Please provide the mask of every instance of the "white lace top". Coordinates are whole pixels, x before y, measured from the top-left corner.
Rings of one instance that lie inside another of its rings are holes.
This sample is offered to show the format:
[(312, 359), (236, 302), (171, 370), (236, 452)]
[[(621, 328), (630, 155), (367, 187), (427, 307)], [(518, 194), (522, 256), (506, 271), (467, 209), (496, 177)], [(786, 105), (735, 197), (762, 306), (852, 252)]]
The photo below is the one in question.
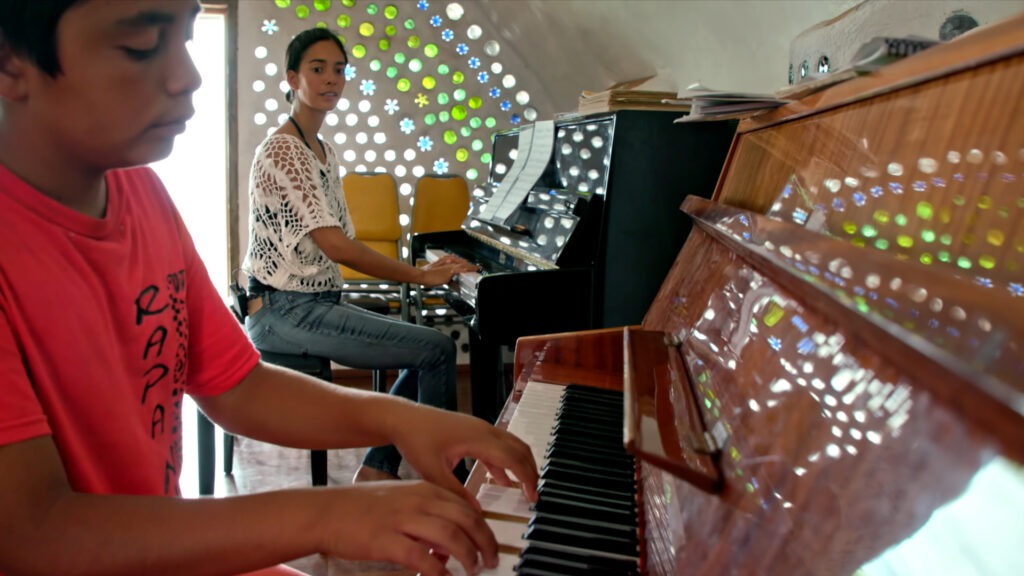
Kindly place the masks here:
[(329, 259), (314, 242), (309, 234), (312, 230), (325, 227), (340, 227), (348, 237), (353, 237), (354, 230), (342, 190), (339, 166), (336, 154), (330, 143), (325, 142), (326, 162), (322, 164), (297, 136), (277, 134), (268, 137), (257, 149), (250, 173), (249, 192), (250, 210), (249, 245), (243, 266), (248, 275), (275, 289), (310, 293), (342, 289), (343, 282), (338, 265)]

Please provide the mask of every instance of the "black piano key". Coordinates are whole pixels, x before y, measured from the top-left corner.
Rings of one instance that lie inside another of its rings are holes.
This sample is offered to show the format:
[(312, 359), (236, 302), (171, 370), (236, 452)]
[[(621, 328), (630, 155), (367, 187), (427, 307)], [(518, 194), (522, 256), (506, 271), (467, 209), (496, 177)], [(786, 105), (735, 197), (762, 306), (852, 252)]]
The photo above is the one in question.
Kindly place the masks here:
[(594, 433), (583, 424), (556, 421), (551, 428), (551, 433), (554, 441), (571, 443), (583, 446), (591, 446), (595, 448), (620, 454), (626, 454), (621, 430), (617, 433)]
[(616, 504), (609, 504), (570, 497), (568, 498), (550, 493), (531, 507), (538, 512), (545, 511), (553, 513), (560, 513), (570, 507), (582, 513), (593, 511), (594, 515), (608, 513), (608, 519), (636, 525), (637, 511), (635, 506)]
[(627, 469), (635, 470), (635, 459), (627, 453), (615, 454), (607, 452), (594, 452), (573, 447), (562, 442), (557, 443), (552, 443), (545, 452), (545, 458), (549, 459), (562, 458), (567, 459), (584, 458), (589, 462), (608, 468)]
[(623, 397), (609, 397), (601, 395), (595, 395), (588, 392), (583, 392), (574, 390), (566, 389), (561, 398), (562, 404), (574, 404), (590, 406), (597, 408), (607, 409), (621, 413), (623, 409)]
[(552, 522), (566, 522), (579, 523), (584, 521), (590, 525), (595, 526), (602, 534), (606, 531), (620, 530), (624, 528), (631, 531), (638, 530), (636, 526), (613, 522), (591, 519), (582, 519), (576, 516), (569, 516), (536, 511), (531, 519), (535, 518), (543, 523)]
[(538, 495), (542, 498), (549, 496), (558, 497), (568, 499), (576, 499), (582, 502), (591, 503), (597, 505), (604, 505), (619, 509), (636, 511), (636, 503), (631, 495), (596, 495), (591, 492), (585, 492), (578, 490), (568, 490), (558, 486), (550, 484), (545, 484), (538, 487)]
[(568, 431), (575, 430), (585, 431), (586, 434), (592, 437), (608, 438), (610, 443), (622, 442), (623, 433), (623, 427), (621, 419), (610, 425), (600, 420), (596, 420), (588, 416), (569, 416), (562, 414), (556, 416), (555, 427)]
[(528, 528), (523, 538), (531, 542), (549, 543), (587, 550), (607, 552), (629, 557), (639, 558), (639, 552), (636, 542), (623, 538), (612, 537), (552, 526), (535, 525)]
[(562, 546), (536, 542), (530, 542), (521, 552), (521, 559), (516, 569), (524, 562), (532, 561), (550, 563), (565, 566), (584, 565), (595, 574), (608, 574), (639, 575), (639, 566), (636, 560), (628, 558), (619, 558), (597, 552), (570, 549)]
[(537, 513), (541, 513), (570, 518), (579, 518), (616, 525), (627, 525), (636, 526), (638, 522), (636, 512), (625, 512), (597, 506), (592, 506), (580, 503), (550, 498), (546, 498), (533, 505), (533, 510)]
[(562, 448), (579, 453), (604, 455), (610, 457), (617, 457), (632, 458), (620, 443), (614, 446), (603, 445), (595, 441), (590, 441), (584, 438), (573, 438), (567, 436), (555, 438), (550, 444), (548, 449)]
[(559, 528), (623, 539), (639, 546), (639, 532), (637, 526), (599, 524), (576, 518), (570, 519), (557, 516), (537, 514), (533, 516), (528, 524), (528, 528), (535, 526)]
[(624, 397), (624, 393), (620, 390), (615, 390), (606, 388), (602, 388), (577, 384), (569, 384), (565, 386), (565, 393), (571, 393), (590, 396), (608, 398), (617, 398), (621, 402)]
[(635, 470), (631, 468), (608, 466), (602, 466), (596, 463), (590, 463), (585, 461), (581, 458), (559, 457), (549, 457), (548, 462), (544, 467), (558, 467), (562, 469), (597, 475), (603, 478), (627, 482), (631, 482), (635, 480)]
[(634, 568), (619, 566), (607, 566), (601, 564), (601, 559), (583, 556), (583, 554), (564, 554), (564, 558), (543, 556), (535, 551), (523, 554), (514, 571), (518, 574), (528, 574), (538, 576), (630, 576), (640, 573)]
[(557, 422), (553, 429), (556, 441), (563, 435), (567, 435), (572, 438), (584, 438), (593, 441), (600, 441), (608, 444), (619, 443), (623, 443), (623, 436), (621, 428), (613, 432), (593, 428), (588, 426), (584, 423), (579, 423), (567, 420)]
[(622, 415), (611, 415), (606, 413), (584, 409), (566, 408), (559, 408), (555, 413), (557, 420), (560, 421), (571, 420), (599, 428), (605, 430), (621, 429), (623, 420)]
[(579, 486), (591, 486), (614, 492), (622, 493), (629, 492), (635, 494), (636, 490), (635, 481), (605, 477), (607, 476), (585, 472), (562, 466), (554, 462), (550, 462), (542, 469), (541, 478), (554, 480), (569, 484), (575, 484)]
[(611, 490), (607, 490), (593, 486), (582, 486), (561, 480), (548, 478), (550, 479), (542, 479), (538, 484), (538, 489), (547, 486), (555, 487), (561, 490), (575, 493), (584, 494), (598, 498), (606, 498), (610, 500), (627, 499), (634, 501), (636, 497), (636, 489), (627, 492)]
[(585, 406), (594, 410), (602, 410), (606, 411), (610, 414), (622, 414), (624, 409), (623, 400), (621, 396), (617, 398), (609, 398), (580, 393), (579, 392), (567, 391), (562, 397), (562, 405), (574, 405)]

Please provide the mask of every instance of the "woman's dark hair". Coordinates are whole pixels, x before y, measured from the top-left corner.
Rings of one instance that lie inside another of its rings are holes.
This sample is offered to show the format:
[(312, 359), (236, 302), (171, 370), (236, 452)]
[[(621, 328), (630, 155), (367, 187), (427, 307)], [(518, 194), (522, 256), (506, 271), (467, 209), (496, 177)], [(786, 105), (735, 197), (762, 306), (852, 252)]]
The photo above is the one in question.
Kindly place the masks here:
[(33, 61), (40, 70), (54, 77), (62, 72), (57, 54), (56, 37), (57, 26), (66, 11), (81, 0), (0, 0), (0, 45)]
[[(334, 41), (347, 63), (348, 58), (347, 53), (341, 41), (336, 34), (325, 28), (318, 27), (305, 30), (294, 36), (286, 48), (286, 71), (292, 71), (297, 72), (303, 57), (308, 48), (314, 44), (326, 40)], [(286, 99), (290, 104), (294, 98), (293, 90), (289, 90), (286, 94)]]

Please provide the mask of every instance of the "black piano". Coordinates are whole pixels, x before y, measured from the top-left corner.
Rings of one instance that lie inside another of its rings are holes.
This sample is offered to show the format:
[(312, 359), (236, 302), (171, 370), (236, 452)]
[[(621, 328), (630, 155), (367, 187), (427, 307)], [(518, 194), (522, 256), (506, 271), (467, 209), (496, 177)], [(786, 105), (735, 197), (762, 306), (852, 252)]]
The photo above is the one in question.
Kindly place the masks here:
[(445, 300), (467, 323), (469, 335), (473, 414), (493, 422), (504, 403), (511, 382), (504, 372), (502, 345), (512, 345), (521, 336), (639, 324), (688, 234), (690, 221), (677, 209), (688, 194), (711, 197), (735, 131), (736, 122), (676, 123), (678, 112), (628, 110), (557, 120), (549, 162), (522, 202), (504, 220), (495, 220), (489, 202), (516, 160), (520, 128), (495, 133), (488, 183), (473, 194), (470, 212), (461, 230), (413, 235), (411, 242), (412, 259), (433, 259), (449, 251), (480, 265), (480, 273), (461, 275), (457, 284), (443, 294)]

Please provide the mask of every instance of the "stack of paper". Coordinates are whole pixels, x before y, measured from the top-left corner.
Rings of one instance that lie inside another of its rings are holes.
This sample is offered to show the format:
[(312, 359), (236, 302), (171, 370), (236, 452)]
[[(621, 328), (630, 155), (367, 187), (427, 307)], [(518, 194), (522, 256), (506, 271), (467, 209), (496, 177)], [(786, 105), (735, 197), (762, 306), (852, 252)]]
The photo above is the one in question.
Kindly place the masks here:
[(672, 92), (622, 89), (611, 89), (598, 92), (583, 91), (579, 97), (578, 110), (579, 114), (587, 114), (627, 109), (652, 110), (661, 110), (685, 112), (689, 110), (689, 106), (675, 101), (676, 94)]
[(677, 120), (677, 122), (689, 122), (707, 120), (716, 120), (749, 117), (785, 104), (791, 100), (777, 98), (771, 94), (752, 93), (717, 90), (698, 84), (691, 85), (685, 90), (678, 93), (674, 102), (690, 107), (690, 114)]

